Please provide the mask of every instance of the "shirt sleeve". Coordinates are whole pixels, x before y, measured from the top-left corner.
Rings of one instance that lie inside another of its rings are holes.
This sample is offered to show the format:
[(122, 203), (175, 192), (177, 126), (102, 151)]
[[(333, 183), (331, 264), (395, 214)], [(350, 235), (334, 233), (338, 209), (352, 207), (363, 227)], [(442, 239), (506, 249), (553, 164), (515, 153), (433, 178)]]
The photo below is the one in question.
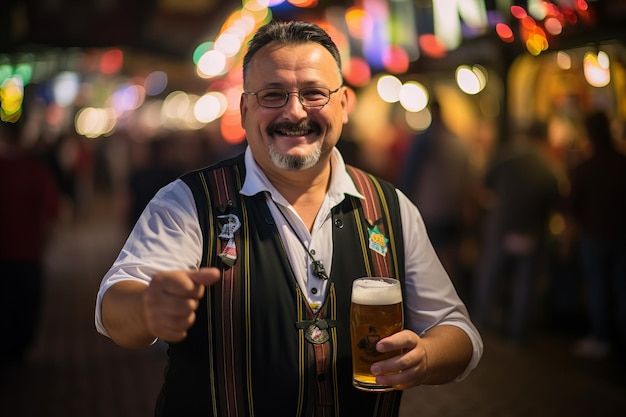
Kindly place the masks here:
[(95, 312), (95, 323), (97, 331), (106, 336), (108, 335), (102, 323), (101, 306), (103, 295), (116, 282), (128, 280), (149, 284), (153, 274), (162, 270), (171, 270), (194, 269), (200, 266), (202, 255), (202, 233), (200, 229), (196, 207), (191, 190), (179, 179), (160, 189), (146, 207), (135, 225), (117, 258), (102, 280), (97, 294)]
[(473, 353), (472, 358), (466, 369), (456, 380), (461, 381), (476, 367), (482, 355), (483, 349), (482, 338), (471, 320), (467, 309), (458, 294), (435, 252), (427, 234), (424, 222), (418, 209), (402, 192), (398, 190), (403, 228), (406, 270), (406, 297), (405, 301), (407, 314), (406, 321), (406, 327), (422, 336), (430, 328), (440, 325), (451, 325), (459, 327), (467, 334), (473, 344)]

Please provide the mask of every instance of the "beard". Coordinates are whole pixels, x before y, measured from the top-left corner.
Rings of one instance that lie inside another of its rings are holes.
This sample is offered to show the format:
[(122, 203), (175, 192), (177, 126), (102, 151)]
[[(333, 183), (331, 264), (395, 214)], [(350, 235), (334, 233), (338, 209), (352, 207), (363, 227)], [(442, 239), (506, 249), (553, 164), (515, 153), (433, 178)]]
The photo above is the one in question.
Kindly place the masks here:
[(305, 170), (314, 166), (319, 161), (321, 154), (321, 146), (319, 143), (311, 154), (303, 156), (294, 156), (281, 154), (272, 143), (269, 147), (269, 155), (271, 160), (277, 168), (293, 171)]
[[(317, 143), (315, 149), (311, 154), (303, 156), (292, 156), (282, 154), (273, 143), (269, 148), (269, 157), (277, 168), (294, 171), (303, 170), (313, 167), (319, 160), (321, 156), (321, 144)], [(319, 124), (313, 121), (304, 120), (297, 124), (285, 123), (277, 123), (273, 125), (268, 129), (268, 133), (271, 134), (278, 132), (282, 134), (291, 134), (304, 135), (314, 132), (318, 134), (322, 131)]]

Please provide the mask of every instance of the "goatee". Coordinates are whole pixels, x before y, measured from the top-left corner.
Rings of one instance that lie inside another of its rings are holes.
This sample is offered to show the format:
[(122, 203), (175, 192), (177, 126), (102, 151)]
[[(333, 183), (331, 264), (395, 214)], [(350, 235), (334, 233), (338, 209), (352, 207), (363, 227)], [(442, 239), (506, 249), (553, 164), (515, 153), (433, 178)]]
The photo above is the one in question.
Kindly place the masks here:
[(311, 154), (303, 156), (284, 155), (279, 152), (274, 145), (270, 145), (269, 151), (270, 158), (277, 168), (294, 171), (303, 170), (313, 167), (319, 161), (321, 154), (321, 147), (317, 146)]

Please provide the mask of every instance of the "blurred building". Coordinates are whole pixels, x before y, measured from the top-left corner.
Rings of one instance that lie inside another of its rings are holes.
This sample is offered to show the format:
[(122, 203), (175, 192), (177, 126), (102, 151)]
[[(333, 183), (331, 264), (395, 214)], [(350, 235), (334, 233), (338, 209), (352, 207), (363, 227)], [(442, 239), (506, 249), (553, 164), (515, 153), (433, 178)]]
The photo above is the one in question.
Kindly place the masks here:
[(30, 115), (29, 141), (53, 141), (70, 130), (99, 144), (115, 133), (123, 133), (129, 140), (142, 141), (168, 133), (190, 132), (213, 149), (228, 153), (244, 140), (238, 117), (238, 103), (241, 90), (241, 58), (253, 29), (272, 18), (314, 20), (328, 29), (343, 53), (345, 81), (357, 99), (344, 140), (354, 142), (355, 161), (392, 180), (397, 179), (398, 159), (413, 139), (428, 128), (430, 122), (429, 101), (436, 100), (450, 110), (443, 116), (448, 126), (471, 151), (472, 166), (479, 175), (497, 142), (506, 141), (511, 126), (526, 125), (538, 120), (549, 123), (556, 152), (575, 145), (579, 114), (598, 105), (609, 109), (616, 120), (623, 120), (626, 112), (624, 97), (626, 74), (624, 70), (626, 6), (625, 0), (368, 0), (350, 1), (298, 0), (250, 0), (242, 2), (203, 0), (188, 2), (172, 0), (102, 1), (6, 0), (0, 14), (0, 116), (5, 123)]

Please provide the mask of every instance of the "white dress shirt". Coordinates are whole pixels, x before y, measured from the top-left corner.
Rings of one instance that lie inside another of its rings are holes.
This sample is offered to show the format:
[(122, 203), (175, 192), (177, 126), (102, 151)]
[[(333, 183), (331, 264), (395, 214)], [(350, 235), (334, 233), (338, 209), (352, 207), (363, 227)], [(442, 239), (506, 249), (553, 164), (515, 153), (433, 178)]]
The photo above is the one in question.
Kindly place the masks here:
[[(135, 226), (114, 263), (101, 282), (96, 301), (95, 322), (98, 333), (108, 336), (102, 323), (101, 312), (102, 298), (107, 289), (118, 281), (132, 280), (149, 283), (154, 272), (168, 270), (197, 269), (201, 263), (203, 237), (192, 192), (182, 180), (178, 179), (161, 189), (148, 204)], [(314, 309), (322, 303), (326, 294), (326, 281), (318, 279), (310, 269), (311, 258), (305, 251), (303, 244), (325, 267), (327, 273), (331, 274), (333, 249), (331, 208), (341, 203), (347, 194), (362, 198), (347, 172), (340, 152), (336, 148), (331, 157), (332, 175), (329, 189), (310, 232), (292, 207), (272, 185), (257, 164), (248, 148), (245, 155), (246, 175), (241, 194), (252, 195), (264, 192), (301, 291)], [(461, 380), (478, 364), (483, 350), (482, 338), (470, 320), (467, 310), (441, 264), (428, 238), (424, 223), (416, 206), (398, 190), (403, 230), (406, 272), (405, 327), (421, 335), (433, 326), (444, 324), (457, 326), (466, 332), (473, 345), (473, 356), (464, 373), (456, 379)], [(286, 222), (286, 217), (297, 235)]]

